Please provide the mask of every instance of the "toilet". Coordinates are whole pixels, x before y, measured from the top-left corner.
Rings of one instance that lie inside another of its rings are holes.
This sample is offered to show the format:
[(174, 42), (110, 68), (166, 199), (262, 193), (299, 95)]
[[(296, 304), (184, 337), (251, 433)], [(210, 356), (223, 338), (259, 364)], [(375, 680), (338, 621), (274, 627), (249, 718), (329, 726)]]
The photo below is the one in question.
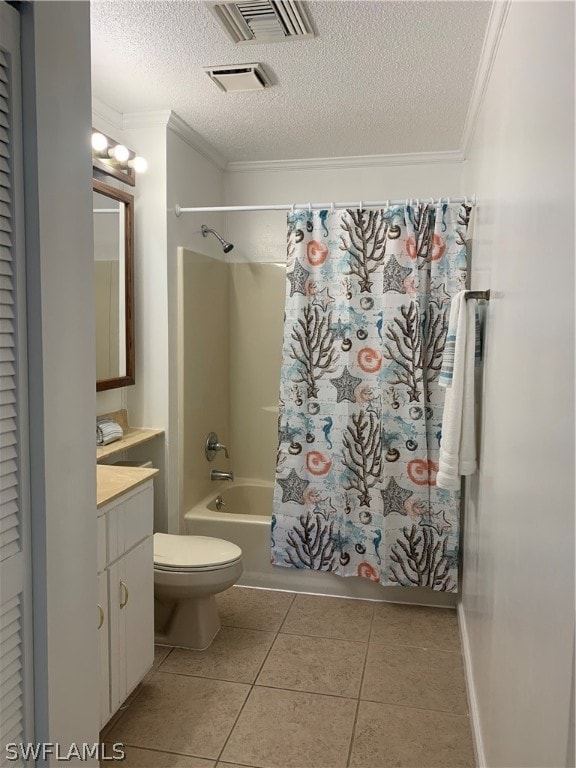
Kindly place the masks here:
[(155, 641), (160, 644), (199, 650), (207, 649), (221, 627), (216, 603), (215, 595), (234, 585), (242, 573), (242, 550), (237, 545), (221, 539), (202, 536), (155, 533), (154, 539)]

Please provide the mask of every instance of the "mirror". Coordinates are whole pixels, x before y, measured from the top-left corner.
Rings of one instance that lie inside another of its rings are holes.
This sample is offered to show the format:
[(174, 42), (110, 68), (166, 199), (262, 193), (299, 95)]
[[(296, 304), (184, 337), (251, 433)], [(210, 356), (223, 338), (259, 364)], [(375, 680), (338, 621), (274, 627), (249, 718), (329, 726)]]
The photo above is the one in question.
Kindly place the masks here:
[(134, 200), (133, 196), (100, 181), (93, 180), (94, 253), (95, 280), (97, 392), (134, 384), (133, 292), (134, 232)]

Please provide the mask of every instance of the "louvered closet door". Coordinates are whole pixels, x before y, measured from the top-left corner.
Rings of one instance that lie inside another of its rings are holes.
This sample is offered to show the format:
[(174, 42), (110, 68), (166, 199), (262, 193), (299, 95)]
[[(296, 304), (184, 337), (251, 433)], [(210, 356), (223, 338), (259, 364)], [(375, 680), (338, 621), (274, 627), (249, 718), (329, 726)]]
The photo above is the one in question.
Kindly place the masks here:
[(19, 14), (0, 0), (0, 749), (0, 764), (4, 765), (5, 744), (32, 740), (31, 593), (31, 567), (29, 517), (27, 419), (25, 296), (22, 177), (20, 83)]

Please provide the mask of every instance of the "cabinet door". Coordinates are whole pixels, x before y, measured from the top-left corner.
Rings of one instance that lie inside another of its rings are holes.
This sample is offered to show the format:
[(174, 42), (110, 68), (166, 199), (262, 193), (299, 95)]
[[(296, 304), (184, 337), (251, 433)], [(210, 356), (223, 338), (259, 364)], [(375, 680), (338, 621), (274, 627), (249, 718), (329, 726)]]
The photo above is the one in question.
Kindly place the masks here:
[(123, 513), (122, 518), (124, 551), (128, 551), (138, 543), (147, 537), (152, 535), (153, 529), (153, 487), (150, 480), (139, 492), (126, 499), (123, 505)]
[(110, 683), (109, 650), (110, 641), (109, 636), (109, 608), (107, 574), (104, 572), (98, 575), (99, 610), (98, 624), (99, 638), (100, 704), (100, 722), (101, 726), (107, 722), (111, 715), (110, 702)]
[(125, 555), (120, 561), (122, 573), (120, 589), (121, 596), (120, 621), (120, 645), (121, 683), (124, 690), (124, 696), (128, 695), (152, 666), (154, 651), (153, 559), (153, 537), (149, 537)]
[(145, 538), (152, 535), (153, 529), (153, 486), (151, 480), (134, 491), (123, 495), (111, 505), (105, 508), (106, 523), (107, 557), (107, 563), (113, 562)]

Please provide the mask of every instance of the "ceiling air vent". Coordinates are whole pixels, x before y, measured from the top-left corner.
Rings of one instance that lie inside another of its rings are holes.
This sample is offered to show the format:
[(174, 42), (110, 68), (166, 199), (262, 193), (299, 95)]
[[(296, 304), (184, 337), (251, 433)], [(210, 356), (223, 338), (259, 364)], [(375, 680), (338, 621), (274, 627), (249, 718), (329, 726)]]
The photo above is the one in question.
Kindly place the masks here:
[(231, 3), (213, 2), (206, 3), (229, 37), (236, 43), (269, 43), (313, 37), (314, 32), (302, 3), (297, 0), (255, 0), (251, 1)]
[(204, 68), (204, 70), (220, 89), (225, 92), (237, 92), (261, 90), (272, 85), (270, 80), (260, 63), (253, 63), (251, 64), (238, 64)]

